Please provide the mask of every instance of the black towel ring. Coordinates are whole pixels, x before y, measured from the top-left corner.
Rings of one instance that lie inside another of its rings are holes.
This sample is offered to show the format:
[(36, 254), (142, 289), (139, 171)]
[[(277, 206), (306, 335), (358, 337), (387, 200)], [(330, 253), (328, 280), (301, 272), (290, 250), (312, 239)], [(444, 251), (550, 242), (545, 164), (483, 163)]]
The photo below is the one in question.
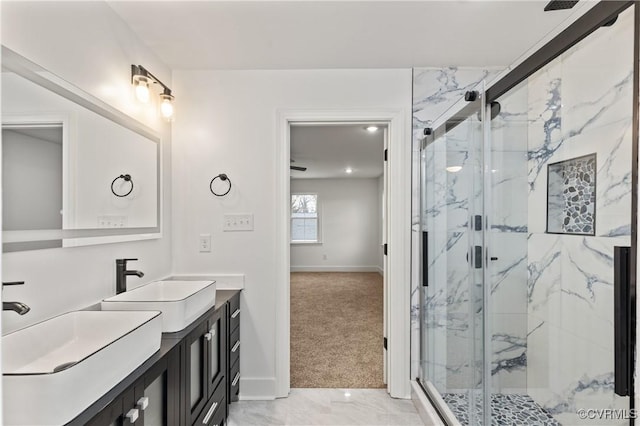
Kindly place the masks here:
[[(230, 192), (232, 185), (231, 181), (226, 174), (222, 173), (213, 178), (210, 183), (210, 191), (215, 195), (219, 197), (221, 197), (226, 195)], [(220, 179), (222, 182), (227, 181), (228, 183), (228, 189), (223, 193), (216, 193), (213, 189), (213, 184), (216, 179)]]
[[(125, 197), (127, 196), (133, 191), (134, 185), (131, 175), (127, 174), (123, 174), (118, 176), (112, 181), (111, 186), (111, 190), (114, 195), (118, 197)], [(130, 182), (131, 187), (130, 187), (129, 191), (124, 194), (118, 194), (114, 189), (114, 185), (118, 179), (122, 179), (126, 182)]]

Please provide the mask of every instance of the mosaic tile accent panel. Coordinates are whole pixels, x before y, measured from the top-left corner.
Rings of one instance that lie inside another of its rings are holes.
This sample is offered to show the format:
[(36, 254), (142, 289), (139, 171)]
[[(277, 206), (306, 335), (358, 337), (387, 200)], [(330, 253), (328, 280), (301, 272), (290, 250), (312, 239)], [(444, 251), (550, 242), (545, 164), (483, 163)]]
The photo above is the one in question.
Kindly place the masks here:
[[(492, 394), (491, 406), (492, 414), (492, 426), (501, 426), (505, 425), (514, 426), (561, 426), (561, 424), (539, 405), (529, 396), (524, 394)], [(441, 395), (453, 413), (462, 425), (469, 425), (468, 404), (467, 394), (458, 393), (448, 393)], [(480, 407), (477, 407), (477, 417), (480, 417)], [(477, 419), (476, 423), (481, 426), (481, 421)]]
[(596, 153), (555, 163), (548, 165), (547, 233), (557, 233), (595, 235), (596, 171)]

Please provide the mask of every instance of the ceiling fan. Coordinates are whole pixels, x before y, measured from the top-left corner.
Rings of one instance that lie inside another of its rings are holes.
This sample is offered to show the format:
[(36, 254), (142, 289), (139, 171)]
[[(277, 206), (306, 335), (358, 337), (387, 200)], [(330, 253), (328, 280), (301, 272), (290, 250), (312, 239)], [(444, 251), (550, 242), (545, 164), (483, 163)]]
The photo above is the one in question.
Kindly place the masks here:
[[(290, 169), (292, 170), (301, 171), (303, 172), (307, 170), (307, 167), (303, 167), (299, 166), (290, 165)], [(296, 161), (292, 159), (291, 158), (290, 162), (293, 163)]]

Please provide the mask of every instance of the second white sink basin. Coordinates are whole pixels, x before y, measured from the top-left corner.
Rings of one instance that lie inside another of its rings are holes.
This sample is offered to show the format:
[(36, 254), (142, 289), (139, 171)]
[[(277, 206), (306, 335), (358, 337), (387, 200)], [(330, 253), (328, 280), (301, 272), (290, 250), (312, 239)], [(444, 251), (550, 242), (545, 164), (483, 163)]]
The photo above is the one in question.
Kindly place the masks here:
[(2, 339), (3, 405), (5, 425), (60, 425), (69, 422), (122, 380), (159, 349), (161, 341), (161, 329), (160, 312), (120, 312), (78, 311), (68, 313), (6, 335)]
[(162, 312), (162, 332), (167, 333), (176, 332), (183, 329), (208, 310), (215, 305), (216, 286), (215, 281), (189, 281), (168, 280), (153, 282), (109, 298), (102, 301), (101, 306), (103, 310), (156, 310)]

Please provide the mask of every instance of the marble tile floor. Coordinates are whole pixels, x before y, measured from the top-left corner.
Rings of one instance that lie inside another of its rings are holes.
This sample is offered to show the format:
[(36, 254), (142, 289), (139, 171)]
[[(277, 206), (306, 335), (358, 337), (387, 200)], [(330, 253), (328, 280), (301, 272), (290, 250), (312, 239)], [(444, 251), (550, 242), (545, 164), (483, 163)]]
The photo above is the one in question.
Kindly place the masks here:
[(291, 390), (289, 397), (268, 401), (241, 401), (231, 404), (228, 421), (228, 426), (245, 426), (258, 425), (262, 426), (351, 425), (389, 425), (406, 426), (423, 425), (418, 413), (411, 400), (392, 399), (384, 389), (305, 389), (297, 388)]

